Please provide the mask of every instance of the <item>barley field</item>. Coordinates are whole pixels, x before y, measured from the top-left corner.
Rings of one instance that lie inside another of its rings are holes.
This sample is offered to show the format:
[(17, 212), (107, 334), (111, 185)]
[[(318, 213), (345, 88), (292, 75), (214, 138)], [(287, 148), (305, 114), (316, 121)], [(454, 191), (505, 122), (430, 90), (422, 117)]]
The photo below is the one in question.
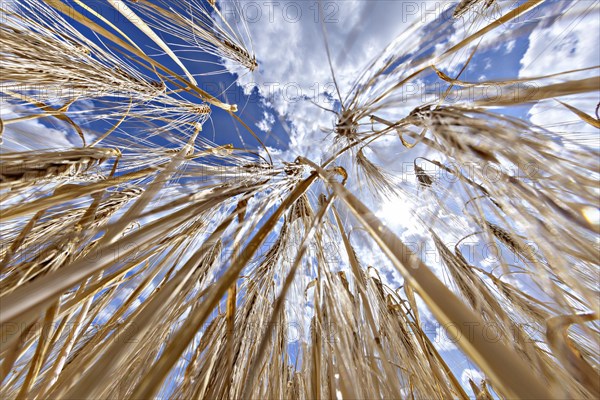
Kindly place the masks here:
[(0, 399), (600, 399), (600, 0), (377, 0), (256, 2), (248, 0), (2, 0), (0, 4)]

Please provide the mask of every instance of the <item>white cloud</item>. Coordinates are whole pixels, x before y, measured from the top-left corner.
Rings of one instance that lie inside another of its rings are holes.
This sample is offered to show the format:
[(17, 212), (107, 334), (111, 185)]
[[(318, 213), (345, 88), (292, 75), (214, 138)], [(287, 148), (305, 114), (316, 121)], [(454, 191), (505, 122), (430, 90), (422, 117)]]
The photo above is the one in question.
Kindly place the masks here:
[(452, 351), (457, 350), (457, 348), (454, 340), (451, 338), (446, 330), (439, 325), (436, 329), (436, 335), (433, 342), (436, 348), (441, 351)]
[(530, 35), (528, 48), (521, 61), (520, 77), (542, 75), (561, 72), (577, 68), (592, 67), (599, 64), (600, 55), (597, 51), (600, 23), (597, 13), (598, 7), (597, 2), (595, 9), (587, 9), (593, 2), (562, 2), (566, 9), (562, 15), (555, 19), (542, 20)]
[[(290, 1), (240, 4), (259, 66), (252, 74), (241, 74), (238, 81), (248, 94), (255, 86), (277, 114), (285, 119), (290, 127), (290, 152), (282, 155), (287, 159), (302, 155), (318, 160), (328, 146), (322, 143), (326, 135), (322, 128), (332, 128), (335, 121), (334, 115), (315, 106), (312, 101), (330, 109), (334, 107), (334, 99), (339, 100), (329, 66), (324, 37), (329, 47), (334, 72), (342, 97), (349, 92), (356, 78), (373, 59), (382, 52), (395, 38), (409, 27), (411, 22), (425, 17), (420, 3), (414, 10), (415, 1), (388, 1), (374, 2), (354, 0), (341, 2), (321, 2), (323, 9), (318, 8), (319, 3)], [(223, 0), (219, 3), (222, 10), (232, 10), (231, 2)], [(259, 122), (260, 130), (268, 126), (269, 119)], [(232, 24), (235, 20), (232, 13), (223, 12)], [(230, 72), (240, 71), (237, 67), (229, 65)], [(415, 35), (411, 40), (419, 40)]]
[(516, 44), (516, 40), (511, 40), (507, 42), (505, 46), (505, 54), (510, 54), (514, 49)]
[(484, 377), (481, 373), (481, 372), (475, 369), (464, 369), (461, 375), (461, 381), (464, 387), (470, 388), (469, 381), (470, 378), (475, 384), (480, 385), (484, 378)]
[[(597, 2), (559, 2), (565, 8), (558, 17), (540, 21), (529, 37), (529, 45), (521, 60), (520, 78), (544, 75), (600, 65), (600, 54), (597, 49), (600, 38), (600, 22)], [(600, 148), (600, 140), (597, 129), (581, 121), (576, 115), (554, 100), (546, 100), (534, 105), (529, 112), (531, 122), (592, 147)], [(594, 115), (596, 106), (600, 101), (600, 96), (597, 92), (592, 94), (563, 97), (560, 100), (585, 112), (589, 115)], [(597, 69), (571, 75), (569, 79), (597, 76)], [(561, 82), (558, 77), (554, 82)]]
[[(435, 46), (435, 54), (441, 56), (445, 51), (491, 23), (509, 11), (516, 6), (516, 2), (504, 1), (496, 2), (490, 7), (486, 9), (479, 7), (475, 8), (453, 22), (450, 34), (445, 38), (436, 38), (437, 42)], [(451, 75), (456, 75), (469, 57), (473, 49), (477, 46), (477, 52), (480, 53), (489, 49), (496, 49), (503, 46), (506, 43), (514, 45), (513, 35), (518, 31), (513, 24), (518, 24), (518, 18), (517, 20), (506, 23), (487, 33), (480, 39), (471, 42), (455, 53), (451, 53), (449, 57), (441, 57), (435, 61), (436, 66), (444, 70)]]
[(74, 143), (69, 140), (70, 134), (69, 129), (63, 127), (58, 129), (42, 123), (42, 119), (34, 119), (24, 120), (19, 122), (7, 124), (6, 121), (20, 117), (33, 113), (31, 111), (15, 105), (4, 102), (0, 106), (0, 115), (5, 124), (5, 130), (3, 134), (3, 140), (2, 149), (6, 151), (18, 151), (35, 150), (55, 148), (73, 147)]
[(275, 122), (275, 117), (271, 113), (264, 111), (263, 114), (263, 119), (256, 124), (256, 125), (260, 130), (264, 132), (268, 132), (273, 126)]

